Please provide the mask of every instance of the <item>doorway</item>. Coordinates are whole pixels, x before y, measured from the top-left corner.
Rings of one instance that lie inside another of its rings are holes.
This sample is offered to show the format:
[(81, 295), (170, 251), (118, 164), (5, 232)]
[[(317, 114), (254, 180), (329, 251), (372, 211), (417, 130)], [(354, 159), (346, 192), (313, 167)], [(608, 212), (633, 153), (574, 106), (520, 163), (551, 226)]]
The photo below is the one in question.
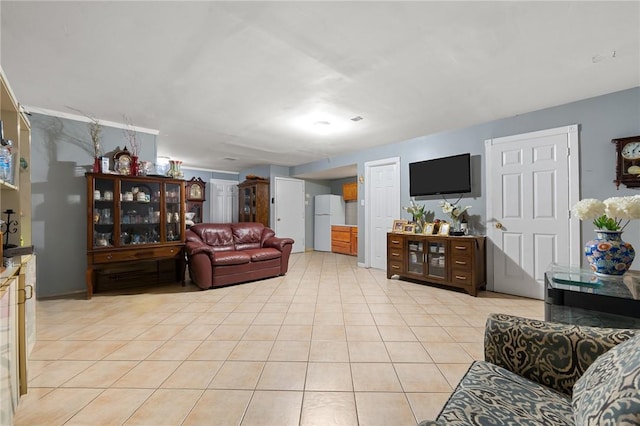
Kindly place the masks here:
[(211, 194), (210, 201), (210, 223), (232, 223), (238, 221), (238, 181), (215, 179), (210, 179)]
[(305, 252), (305, 182), (302, 180), (290, 178), (275, 177), (274, 205), (275, 219), (273, 223), (275, 224), (274, 229), (276, 236), (293, 238), (294, 242), (292, 253), (301, 252)]
[(493, 244), (492, 259), (488, 258), (489, 283), (493, 282), (493, 291), (538, 299), (544, 299), (544, 273), (552, 262), (567, 265), (579, 265), (581, 248), (579, 222), (570, 218), (570, 207), (579, 200), (579, 152), (578, 125), (563, 127), (484, 141), (487, 166), (487, 236)]
[(391, 229), (394, 220), (399, 218), (401, 213), (400, 196), (400, 157), (391, 158), (368, 162), (364, 163), (365, 171), (365, 198), (364, 202), (365, 216), (365, 266), (385, 270), (387, 265), (386, 256), (386, 235)]

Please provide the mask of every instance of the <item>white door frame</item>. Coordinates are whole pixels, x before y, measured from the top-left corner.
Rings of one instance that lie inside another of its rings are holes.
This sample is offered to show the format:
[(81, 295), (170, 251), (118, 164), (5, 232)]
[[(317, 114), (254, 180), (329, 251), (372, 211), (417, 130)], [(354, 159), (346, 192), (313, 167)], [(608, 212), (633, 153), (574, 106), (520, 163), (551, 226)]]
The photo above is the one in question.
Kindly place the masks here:
[[(568, 166), (569, 180), (569, 207), (573, 206), (579, 201), (580, 191), (579, 157), (580, 153), (579, 146), (578, 124), (515, 135), (485, 140), (485, 155), (486, 173), (485, 177), (486, 187), (486, 221), (487, 237), (491, 243), (496, 237), (497, 232), (492, 221), (494, 214), (491, 201), (494, 194), (499, 195), (496, 188), (492, 187), (491, 175), (493, 168), (490, 152), (492, 146), (503, 143), (511, 143), (526, 139), (556, 135), (561, 133), (567, 135), (569, 148), (568, 156), (569, 162)], [(570, 265), (578, 267), (581, 263), (581, 256), (582, 252), (580, 226), (580, 221), (572, 216), (568, 211), (569, 223), (569, 253)], [(487, 250), (487, 286), (489, 290), (493, 290), (494, 278), (494, 255), (495, 245), (490, 243), (491, 249)]]
[[(371, 232), (370, 228), (371, 222), (371, 209), (369, 208), (373, 196), (370, 185), (372, 168), (387, 165), (395, 165), (397, 172), (396, 180), (397, 184), (394, 193), (396, 196), (388, 202), (393, 203), (391, 210), (397, 209), (396, 217), (400, 218), (401, 212), (400, 189), (400, 157), (393, 157), (384, 159), (366, 162), (364, 164), (365, 174), (364, 191), (365, 229), (364, 236), (365, 242), (364, 246), (365, 250), (364, 266), (368, 268), (371, 267)], [(389, 230), (392, 226), (392, 223), (389, 223)]]

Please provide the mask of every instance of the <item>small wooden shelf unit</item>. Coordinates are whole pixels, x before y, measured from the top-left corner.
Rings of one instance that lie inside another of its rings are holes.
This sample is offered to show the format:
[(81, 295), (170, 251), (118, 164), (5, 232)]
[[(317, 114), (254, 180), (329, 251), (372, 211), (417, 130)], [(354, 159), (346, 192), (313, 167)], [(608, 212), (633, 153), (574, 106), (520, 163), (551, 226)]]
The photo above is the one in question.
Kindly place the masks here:
[(399, 278), (445, 285), (464, 289), (468, 293), (473, 296), (477, 296), (477, 292), (486, 285), (485, 237), (479, 236), (468, 236), (456, 237), (413, 234), (387, 233), (387, 279), (396, 274)]

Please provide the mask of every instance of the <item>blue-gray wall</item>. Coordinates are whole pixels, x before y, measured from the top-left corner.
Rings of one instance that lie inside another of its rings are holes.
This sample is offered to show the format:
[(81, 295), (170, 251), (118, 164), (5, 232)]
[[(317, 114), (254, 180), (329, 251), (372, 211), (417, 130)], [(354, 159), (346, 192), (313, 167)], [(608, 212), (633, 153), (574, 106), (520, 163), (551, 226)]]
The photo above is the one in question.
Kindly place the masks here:
[[(364, 174), (364, 162), (399, 156), (401, 160), (401, 206), (407, 206), (409, 202), (408, 163), (428, 159), (468, 152), (472, 154), (474, 189), (471, 197), (462, 198), (463, 205), (471, 205), (472, 225), (474, 232), (484, 233), (486, 202), (485, 193), (484, 140), (574, 124), (579, 124), (580, 154), (581, 197), (603, 199), (613, 196), (633, 195), (639, 192), (622, 187), (618, 192), (612, 182), (615, 177), (615, 151), (611, 139), (620, 137), (640, 135), (640, 87), (622, 91), (473, 126), (421, 137), (397, 143), (377, 147), (333, 158), (305, 164), (292, 168), (292, 176), (357, 163), (359, 176)], [(636, 221), (627, 228), (623, 239), (640, 248), (640, 221)], [(426, 205), (427, 209), (435, 212), (437, 217), (444, 218), (439, 205), (440, 197), (425, 197), (417, 200)], [(589, 223), (582, 223), (582, 240), (587, 241), (593, 237), (593, 226)], [(364, 263), (364, 241), (362, 225), (359, 229), (359, 249), (358, 260)], [(364, 224), (364, 207), (359, 207), (358, 223)], [(402, 212), (402, 217), (409, 219), (407, 212)], [(361, 184), (359, 198), (363, 198)], [(640, 261), (633, 262), (636, 269)]]
[[(211, 178), (243, 181), (247, 173), (272, 178), (276, 176), (291, 176), (343, 166), (357, 164), (358, 175), (364, 175), (364, 162), (399, 156), (401, 160), (401, 205), (408, 206), (408, 163), (433, 158), (467, 152), (472, 154), (474, 192), (461, 202), (471, 206), (473, 230), (484, 233), (486, 199), (485, 195), (484, 140), (573, 124), (579, 124), (581, 197), (603, 199), (612, 196), (632, 195), (639, 192), (622, 187), (617, 192), (612, 181), (615, 176), (615, 151), (610, 139), (640, 134), (640, 87), (632, 89), (460, 129), (434, 134), (289, 168), (280, 166), (264, 166), (244, 171), (238, 175), (219, 174), (185, 169), (185, 180), (197, 175), (208, 183)], [(85, 148), (88, 140), (87, 123), (35, 114), (31, 118), (32, 130), (33, 240), (38, 256), (39, 297), (44, 297), (85, 291), (86, 244), (85, 185), (84, 173), (92, 162), (92, 153)], [(313, 248), (313, 197), (318, 194), (334, 193), (341, 194), (341, 180), (335, 181), (306, 181), (305, 191), (309, 196), (306, 208), (306, 247)], [(103, 143), (107, 151), (124, 145), (123, 130), (104, 128)], [(151, 135), (142, 135), (142, 160), (154, 161), (156, 154), (156, 138)], [(640, 248), (640, 223), (633, 223), (624, 233), (624, 240)], [(438, 216), (443, 218), (439, 205), (439, 197), (419, 199)], [(582, 223), (582, 238), (585, 242), (593, 236), (592, 224)], [(364, 262), (364, 246), (363, 229), (360, 225), (358, 261)], [(364, 207), (358, 206), (358, 224), (364, 224)], [(363, 185), (359, 183), (359, 198), (363, 197)], [(207, 201), (205, 215), (209, 211)], [(409, 218), (404, 211), (401, 216)]]

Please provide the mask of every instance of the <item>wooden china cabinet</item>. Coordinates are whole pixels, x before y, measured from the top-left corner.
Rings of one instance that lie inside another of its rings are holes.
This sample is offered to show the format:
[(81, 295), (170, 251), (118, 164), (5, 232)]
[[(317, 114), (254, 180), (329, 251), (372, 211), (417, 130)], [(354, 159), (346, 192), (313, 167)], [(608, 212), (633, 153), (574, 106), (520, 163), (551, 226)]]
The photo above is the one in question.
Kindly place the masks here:
[(184, 282), (185, 260), (184, 256), (185, 226), (185, 184), (183, 180), (160, 177), (125, 176), (112, 174), (87, 173), (87, 269), (86, 274), (87, 296), (89, 300), (96, 290), (96, 271), (103, 271), (122, 266), (153, 262), (157, 262), (156, 273), (157, 282), (165, 271), (160, 268), (160, 261), (173, 259), (175, 263), (176, 282)]
[(238, 195), (239, 205), (239, 222), (257, 222), (262, 223), (265, 227), (270, 227), (269, 198), (269, 180), (261, 178), (248, 179), (238, 185), (239, 191)]

